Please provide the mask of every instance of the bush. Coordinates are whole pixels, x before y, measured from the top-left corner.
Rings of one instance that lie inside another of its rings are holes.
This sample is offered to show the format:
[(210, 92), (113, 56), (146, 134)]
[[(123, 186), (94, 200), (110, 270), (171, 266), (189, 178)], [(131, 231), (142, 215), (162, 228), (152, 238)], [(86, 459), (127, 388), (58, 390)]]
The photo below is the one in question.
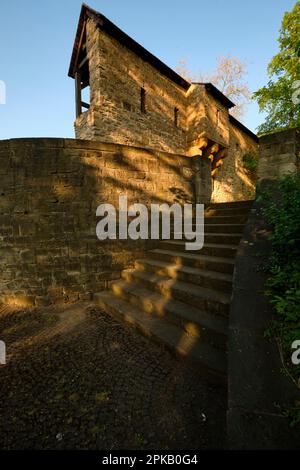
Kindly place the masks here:
[(257, 154), (253, 153), (247, 153), (243, 155), (242, 160), (244, 168), (248, 171), (254, 174), (256, 173), (258, 165), (258, 158)]
[[(271, 255), (267, 263), (267, 270), (269, 274), (266, 286), (268, 295), (277, 315), (270, 332), (278, 338), (281, 345), (288, 373), (299, 387), (300, 381), (300, 365), (291, 365), (291, 346), (294, 340), (300, 340), (300, 173), (287, 176), (279, 180), (278, 189), (274, 198), (274, 193), (265, 191), (262, 196), (264, 204), (263, 213), (272, 228), (270, 239), (272, 246)], [(292, 415), (294, 424), (300, 421), (300, 413), (299, 408)]]

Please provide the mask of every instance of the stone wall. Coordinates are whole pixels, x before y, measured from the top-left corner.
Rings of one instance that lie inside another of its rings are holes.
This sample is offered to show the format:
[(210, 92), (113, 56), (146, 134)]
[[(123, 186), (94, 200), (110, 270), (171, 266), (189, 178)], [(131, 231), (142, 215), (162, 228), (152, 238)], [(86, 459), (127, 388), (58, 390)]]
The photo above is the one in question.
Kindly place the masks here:
[(300, 140), (300, 129), (291, 129), (288, 130), (262, 136), (259, 141), (260, 149), (258, 175), (259, 180), (271, 179), (275, 179), (286, 174), (296, 172), (299, 168)]
[[(92, 138), (97, 140), (151, 148), (176, 153), (187, 154), (204, 137), (228, 148), (230, 129), (228, 108), (202, 83), (193, 83), (182, 87), (173, 81), (156, 68), (101, 28), (94, 19), (88, 18), (86, 28), (86, 48), (89, 66), (90, 100), (90, 109), (81, 115), (74, 124), (77, 138)], [(145, 112), (141, 111), (141, 89), (145, 91)], [(174, 114), (175, 107), (177, 111), (177, 126), (175, 125)]]
[[(93, 20), (89, 19), (87, 23), (87, 52), (89, 59), (90, 85), (90, 109), (76, 120), (75, 129), (77, 138), (92, 138), (96, 140), (152, 148), (169, 152), (184, 154), (186, 145), (185, 124), (185, 90), (160, 73), (153, 67), (99, 28)], [(141, 112), (141, 88), (145, 89), (145, 113)], [(174, 108), (178, 108), (178, 126), (174, 124)]]
[(197, 151), (204, 141), (208, 139), (209, 141), (217, 143), (223, 147), (229, 147), (229, 113), (227, 108), (222, 103), (217, 100), (208, 92), (203, 84), (194, 83), (191, 86), (187, 93), (187, 144), (186, 151), (191, 155), (197, 154)]
[(212, 202), (225, 202), (255, 199), (256, 178), (250, 172), (246, 170), (243, 164), (243, 156), (247, 153), (251, 153), (258, 155), (259, 150), (258, 146), (258, 142), (230, 121), (229, 130), (229, 144), (228, 155), (224, 158), (224, 162), (218, 171), (213, 181), (212, 198)]
[(24, 305), (35, 305), (89, 298), (95, 292), (105, 288), (108, 282), (119, 277), (120, 271), (154, 245), (148, 241), (98, 241), (95, 231), (97, 222), (96, 209), (100, 203), (111, 203), (117, 206), (119, 194), (128, 195), (128, 203), (139, 202), (147, 205), (151, 203), (194, 202), (193, 166), (195, 159), (172, 154), (158, 152), (120, 145), (69, 139), (14, 139), (0, 142), (0, 238), (1, 242), (0, 271), (0, 302)]
[[(205, 151), (217, 142), (220, 150), (228, 149), (227, 156), (215, 179), (207, 187), (204, 195), (207, 202), (209, 187), (213, 189), (212, 198), (213, 202), (221, 202), (250, 199), (254, 197), (254, 184), (250, 176), (243, 167), (241, 159), (244, 152), (257, 151), (257, 143), (254, 137), (237, 128), (231, 123), (228, 108), (211, 93), (204, 84), (194, 83), (186, 90), (172, 81), (155, 68), (102, 29), (92, 18), (87, 20), (86, 33), (86, 47), (89, 64), (90, 108), (76, 119), (75, 124), (76, 138), (123, 144), (192, 156), (201, 155), (205, 157)], [(141, 89), (145, 90), (145, 113), (141, 109)], [(176, 127), (174, 120), (175, 107), (178, 111)]]

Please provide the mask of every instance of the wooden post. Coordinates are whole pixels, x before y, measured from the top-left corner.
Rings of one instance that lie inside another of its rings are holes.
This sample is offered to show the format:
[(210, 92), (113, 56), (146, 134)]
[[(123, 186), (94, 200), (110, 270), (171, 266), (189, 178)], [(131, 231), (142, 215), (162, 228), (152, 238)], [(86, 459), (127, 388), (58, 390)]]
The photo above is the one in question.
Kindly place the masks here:
[(77, 118), (81, 115), (82, 111), (81, 100), (81, 76), (80, 72), (77, 71), (75, 74), (75, 93), (76, 111), (76, 118)]

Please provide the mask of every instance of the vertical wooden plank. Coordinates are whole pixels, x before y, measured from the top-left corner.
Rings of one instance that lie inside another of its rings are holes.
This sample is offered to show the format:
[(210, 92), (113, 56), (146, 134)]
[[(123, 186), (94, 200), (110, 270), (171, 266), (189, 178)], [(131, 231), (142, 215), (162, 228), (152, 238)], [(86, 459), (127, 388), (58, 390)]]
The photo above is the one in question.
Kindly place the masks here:
[(82, 111), (81, 102), (81, 76), (80, 72), (77, 71), (75, 74), (75, 93), (76, 111), (76, 118), (77, 118), (81, 115)]

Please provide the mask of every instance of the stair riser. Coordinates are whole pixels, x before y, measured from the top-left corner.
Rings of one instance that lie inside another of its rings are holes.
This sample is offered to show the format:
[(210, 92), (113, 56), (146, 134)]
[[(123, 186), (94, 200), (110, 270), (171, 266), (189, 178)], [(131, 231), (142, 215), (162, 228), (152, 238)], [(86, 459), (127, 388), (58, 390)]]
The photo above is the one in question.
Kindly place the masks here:
[(216, 234), (205, 233), (204, 238), (205, 243), (209, 243), (224, 244), (234, 245), (234, 244), (238, 246), (239, 243), (241, 238), (241, 234), (238, 234), (234, 236), (223, 234), (218, 235)]
[(236, 254), (237, 248), (233, 249), (232, 248), (216, 247), (211, 247), (204, 245), (201, 250), (197, 250), (193, 251), (185, 249), (185, 243), (171, 243), (167, 241), (162, 241), (159, 245), (160, 249), (173, 251), (178, 252), (182, 251), (191, 254), (195, 253), (196, 254), (229, 258), (234, 258)]
[(249, 209), (247, 208), (215, 208), (211, 207), (205, 209), (205, 215), (210, 216), (214, 215), (217, 216), (238, 216), (242, 215), (243, 216), (248, 217), (249, 213)]
[(246, 215), (237, 215), (233, 216), (205, 216), (204, 224), (208, 224), (206, 223), (215, 224), (244, 224), (247, 220), (248, 216)]
[(151, 251), (148, 253), (148, 257), (156, 260), (160, 260), (172, 263), (173, 264), (177, 264), (185, 266), (189, 266), (201, 269), (206, 269), (211, 271), (215, 271), (223, 273), (232, 274), (233, 272), (234, 266), (233, 264), (220, 262), (214, 260), (210, 261), (193, 259), (194, 258), (187, 258), (179, 257), (175, 255), (160, 253), (156, 253)]
[[(235, 235), (231, 234), (212, 234), (208, 232), (205, 232), (204, 237), (204, 239), (205, 243), (209, 243), (222, 244), (237, 245), (237, 247), (239, 243), (241, 238), (241, 234), (240, 233)], [(186, 239), (184, 235), (182, 237), (182, 241), (190, 241)], [(171, 240), (174, 240), (174, 236), (172, 233), (172, 237)]]
[(114, 287), (113, 290), (114, 294), (123, 300), (125, 300), (135, 306), (141, 308), (145, 313), (166, 319), (171, 323), (181, 327), (190, 334), (196, 335), (206, 342), (219, 349), (226, 350), (227, 348), (227, 336), (212, 329), (205, 328), (193, 321), (186, 321), (174, 312), (170, 312), (168, 309), (168, 300), (163, 304), (157, 304), (149, 299), (142, 298), (130, 292), (124, 291), (121, 292)]
[[(240, 215), (230, 216), (232, 215), (225, 216), (221, 215), (221, 216), (210, 215), (212, 216), (205, 215), (204, 220), (204, 225), (211, 224), (215, 224), (219, 225), (226, 224), (226, 225), (231, 224), (239, 224), (244, 225), (248, 219), (248, 215)], [(194, 231), (197, 224), (201, 221), (197, 221), (195, 217), (194, 216), (191, 222), (191, 224)], [(174, 226), (174, 223), (172, 219), (171, 220), (170, 225), (172, 230)], [(182, 226), (184, 229), (184, 225), (182, 222)]]
[(216, 209), (246, 209), (250, 210), (253, 204), (253, 201), (236, 201), (232, 202), (228, 202), (222, 203), (223, 202), (217, 203), (211, 203), (206, 205), (206, 207), (210, 207)]
[(204, 229), (204, 236), (209, 233), (213, 233), (218, 234), (216, 233), (227, 234), (239, 234), (243, 233), (244, 228), (244, 224), (237, 224), (233, 225), (231, 224), (220, 224), (214, 225), (210, 223), (206, 223)]
[(122, 276), (127, 282), (134, 283), (142, 287), (144, 287), (150, 290), (158, 292), (162, 295), (167, 299), (171, 299), (178, 300), (191, 305), (199, 309), (215, 315), (221, 315), (227, 317), (229, 312), (229, 305), (220, 303), (220, 302), (209, 299), (194, 296), (192, 293), (177, 289), (175, 285), (170, 288), (167, 288), (162, 284), (139, 278), (132, 273), (124, 271), (122, 274)]
[(175, 269), (167, 268), (169, 267), (163, 268), (158, 267), (145, 263), (144, 265), (142, 261), (135, 263), (135, 268), (139, 270), (144, 271), (158, 275), (163, 276), (167, 276), (173, 279), (198, 285), (207, 288), (216, 289), (223, 292), (230, 293), (232, 289), (232, 283), (231, 281), (216, 279), (212, 277), (209, 277), (187, 273)]

